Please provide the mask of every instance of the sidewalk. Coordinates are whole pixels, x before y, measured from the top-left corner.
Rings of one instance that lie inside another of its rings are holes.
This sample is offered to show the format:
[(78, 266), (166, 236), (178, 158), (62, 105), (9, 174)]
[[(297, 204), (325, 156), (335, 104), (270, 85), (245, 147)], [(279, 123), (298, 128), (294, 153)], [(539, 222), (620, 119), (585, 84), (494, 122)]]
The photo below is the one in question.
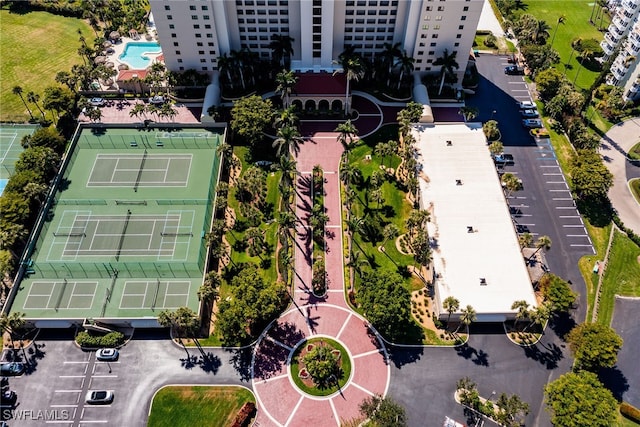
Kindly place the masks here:
[[(640, 118), (634, 118), (618, 124), (609, 130), (602, 139), (599, 151), (603, 158), (605, 164), (613, 175), (613, 185), (610, 189), (608, 194), (612, 204), (625, 226), (633, 230), (636, 234), (640, 234), (640, 206), (631, 193), (628, 182), (631, 178), (640, 176), (640, 167), (630, 164), (626, 158), (626, 154), (634, 145), (640, 141)], [(628, 175), (628, 168), (634, 168), (638, 171), (632, 176)]]

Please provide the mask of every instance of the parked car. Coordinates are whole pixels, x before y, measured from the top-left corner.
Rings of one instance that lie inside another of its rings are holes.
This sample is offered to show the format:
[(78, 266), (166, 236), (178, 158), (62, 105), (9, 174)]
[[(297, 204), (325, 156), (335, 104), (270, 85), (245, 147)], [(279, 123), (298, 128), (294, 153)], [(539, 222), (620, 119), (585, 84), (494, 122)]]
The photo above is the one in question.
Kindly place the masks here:
[(513, 155), (509, 154), (501, 153), (503, 154), (498, 154), (493, 156), (494, 163), (497, 165), (502, 166), (509, 164), (513, 164), (514, 163), (514, 159)]
[(527, 118), (537, 118), (539, 115), (538, 111), (534, 109), (524, 109), (526, 110), (521, 110), (521, 113), (522, 117)]
[(119, 353), (117, 349), (111, 348), (101, 348), (103, 349), (99, 349), (96, 353), (96, 356), (97, 360), (102, 361), (114, 361), (118, 359), (119, 355)]
[(91, 404), (108, 404), (112, 402), (114, 398), (114, 394), (112, 391), (102, 390), (90, 390), (86, 396), (86, 403)]
[(148, 102), (152, 104), (162, 104), (165, 102), (165, 98), (162, 96), (154, 96), (150, 98), (149, 98)]
[(17, 362), (11, 362), (9, 363), (4, 363), (0, 364), (0, 372), (1, 376), (16, 376), (20, 375), (25, 371), (25, 367), (23, 363)]
[(505, 66), (504, 72), (505, 74), (510, 75), (524, 75), (524, 68), (516, 65), (510, 65), (506, 67)]
[(539, 128), (543, 127), (543, 122), (539, 119), (526, 119), (522, 120), (522, 125), (527, 128)]
[(1, 397), (2, 405), (6, 405), (13, 406), (15, 403), (17, 399), (17, 395), (14, 390), (9, 390), (7, 389), (1, 393)]
[(102, 98), (98, 97), (94, 97), (89, 100), (89, 104), (93, 106), (98, 106), (98, 107), (106, 105), (105, 104), (105, 100)]
[(525, 101), (519, 102), (519, 109), (533, 109), (537, 108), (536, 104), (533, 102), (529, 100), (530, 101)]

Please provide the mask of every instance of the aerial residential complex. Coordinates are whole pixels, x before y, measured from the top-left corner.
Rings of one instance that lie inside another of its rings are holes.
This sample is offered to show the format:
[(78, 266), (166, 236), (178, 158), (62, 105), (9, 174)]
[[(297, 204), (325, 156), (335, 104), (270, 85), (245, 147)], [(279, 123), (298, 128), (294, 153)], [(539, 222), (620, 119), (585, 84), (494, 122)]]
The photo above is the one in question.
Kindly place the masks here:
[(640, 0), (625, 0), (613, 6), (615, 11), (610, 25), (601, 44), (606, 59), (617, 53), (611, 67), (611, 73), (607, 79), (607, 84), (624, 87), (623, 95), (626, 100), (637, 100), (640, 96), (640, 62), (638, 56), (640, 52), (640, 20), (638, 19), (640, 10)]
[(270, 58), (272, 51), (269, 45), (274, 35), (293, 37), (291, 68), (297, 71), (330, 71), (335, 69), (335, 61), (346, 46), (352, 46), (366, 58), (384, 50), (384, 43), (399, 44), (407, 55), (415, 59), (415, 72), (440, 71), (433, 63), (447, 49), (449, 53), (457, 51), (457, 61), (460, 66), (457, 70), (459, 82), (466, 67), (468, 53), (471, 48), (484, 0), (417, 0), (411, 1), (389, 0), (208, 0), (199, 1), (166, 0), (150, 2), (167, 68), (176, 71), (191, 69), (209, 72), (217, 71), (219, 56), (245, 48), (249, 49), (263, 59)]

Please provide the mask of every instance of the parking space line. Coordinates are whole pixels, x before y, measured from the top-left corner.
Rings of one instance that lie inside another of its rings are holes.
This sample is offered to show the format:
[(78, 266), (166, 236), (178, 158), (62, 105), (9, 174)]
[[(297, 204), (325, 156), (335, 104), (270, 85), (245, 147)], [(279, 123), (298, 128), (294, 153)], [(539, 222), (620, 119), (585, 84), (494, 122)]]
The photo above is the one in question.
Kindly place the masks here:
[(530, 217), (534, 215), (530, 214), (512, 214), (513, 216), (518, 217)]
[(79, 425), (91, 423), (93, 424), (100, 423), (106, 423), (109, 421), (107, 420), (82, 420)]
[[(590, 244), (572, 244), (569, 246), (574, 247), (591, 247), (593, 250), (593, 246)], [(595, 249), (594, 252), (595, 254)]]
[(58, 404), (54, 405), (50, 405), (50, 407), (57, 407), (62, 408), (66, 407), (71, 408), (75, 408), (79, 405), (75, 404)]
[(117, 375), (91, 375), (92, 378), (116, 378), (119, 376)]
[(560, 215), (559, 218), (580, 218), (580, 216), (578, 215)]
[(565, 184), (566, 186), (566, 181), (546, 181), (547, 184)]
[(570, 190), (568, 189), (551, 189), (547, 191), (551, 192), (570, 192)]
[(590, 237), (586, 234), (581, 234), (577, 235), (573, 234), (568, 234), (565, 236), (570, 237), (588, 237), (586, 238)]
[(543, 168), (559, 168), (559, 166), (557, 165), (541, 165), (538, 167)]
[(81, 389), (77, 390), (66, 390), (62, 389), (60, 390), (54, 390), (54, 392), (59, 393), (80, 393), (82, 391)]
[(59, 378), (83, 378), (86, 376), (84, 375), (60, 375)]
[(571, 198), (552, 198), (552, 200), (557, 200), (561, 201), (574, 200)]
[(62, 363), (67, 364), (85, 364), (90, 362), (88, 361), (65, 361)]
[(536, 225), (537, 224), (531, 224), (521, 223), (517, 223), (517, 225), (522, 226), (532, 227)]
[(560, 173), (543, 173), (544, 176), (561, 176), (564, 174)]
[(577, 228), (581, 227), (579, 228), (585, 227), (581, 224), (576, 224), (578, 225), (562, 225), (562, 227), (567, 228)]

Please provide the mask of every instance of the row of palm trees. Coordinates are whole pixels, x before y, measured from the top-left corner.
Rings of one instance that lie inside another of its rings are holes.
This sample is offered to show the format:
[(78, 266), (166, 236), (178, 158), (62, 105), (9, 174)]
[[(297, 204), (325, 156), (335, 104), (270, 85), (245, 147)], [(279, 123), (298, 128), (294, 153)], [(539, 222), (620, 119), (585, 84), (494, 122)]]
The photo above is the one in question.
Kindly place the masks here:
[(35, 121), (36, 119), (33, 114), (32, 110), (27, 103), (28, 102), (34, 104), (40, 112), (41, 116), (41, 119), (45, 119), (45, 112), (41, 107), (39, 103), (40, 99), (40, 95), (30, 90), (26, 95), (26, 100), (23, 94), (24, 90), (21, 86), (16, 85), (12, 89), (12, 94), (19, 96), (24, 105), (28, 112), (31, 121)]

